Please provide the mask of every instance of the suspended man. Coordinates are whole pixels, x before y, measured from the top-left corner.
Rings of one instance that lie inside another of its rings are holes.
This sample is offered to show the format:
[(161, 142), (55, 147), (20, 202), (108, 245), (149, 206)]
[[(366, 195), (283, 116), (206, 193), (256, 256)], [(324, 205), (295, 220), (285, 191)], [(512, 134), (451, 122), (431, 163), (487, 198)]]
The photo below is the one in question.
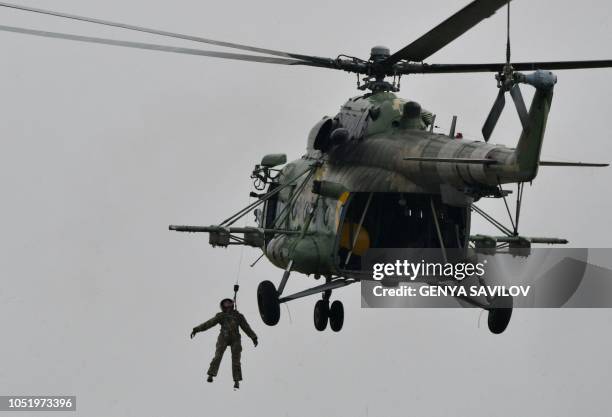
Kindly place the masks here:
[(208, 375), (207, 381), (212, 382), (218, 371), (224, 353), (228, 346), (231, 348), (232, 366), (232, 371), (234, 383), (234, 388), (239, 389), (239, 383), (242, 379), (241, 366), (240, 359), (242, 350), (240, 329), (242, 329), (246, 335), (252, 339), (254, 346), (258, 346), (258, 341), (257, 336), (251, 328), (242, 314), (235, 309), (234, 301), (231, 299), (225, 299), (220, 302), (221, 312), (216, 314), (213, 318), (193, 328), (191, 335), (192, 340), (197, 333), (207, 330), (217, 325), (221, 326), (220, 332), (217, 341), (215, 355), (211, 362), (207, 373)]

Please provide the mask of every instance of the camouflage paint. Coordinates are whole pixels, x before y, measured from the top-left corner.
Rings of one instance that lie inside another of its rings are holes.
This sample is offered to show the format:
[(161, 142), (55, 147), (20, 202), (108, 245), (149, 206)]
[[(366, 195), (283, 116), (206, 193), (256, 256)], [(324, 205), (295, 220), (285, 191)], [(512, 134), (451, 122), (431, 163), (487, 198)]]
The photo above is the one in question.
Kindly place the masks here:
[[(432, 121), (432, 113), (421, 110), (419, 117), (405, 117), (404, 110), (407, 102), (389, 91), (352, 98), (343, 105), (339, 114), (334, 118), (324, 117), (312, 130), (307, 141), (307, 153), (300, 159), (291, 162), (282, 169), (278, 182), (283, 185), (305, 171), (314, 170), (311, 177), (305, 175), (292, 186), (279, 193), (278, 214), (290, 203), (297, 189), (304, 188), (287, 209), (290, 213), (281, 227), (295, 231), (302, 231), (303, 235), (276, 235), (266, 244), (265, 253), (272, 263), (280, 268), (286, 268), (290, 259), (294, 260), (293, 269), (306, 274), (319, 274), (329, 276), (339, 273), (335, 264), (336, 248), (340, 241), (342, 216), (351, 192), (386, 192), (440, 194), (449, 187), (459, 193), (479, 197), (500, 184), (530, 181), (537, 175), (539, 157), (552, 97), (552, 89), (537, 89), (530, 108), (528, 127), (521, 135), (516, 149), (474, 140), (452, 138), (446, 135), (427, 131), (427, 127)], [(351, 136), (347, 142), (335, 145), (325, 152), (315, 148), (317, 135), (332, 124), (336, 127), (347, 127)], [(314, 180), (324, 180), (342, 184), (348, 192), (337, 199), (315, 195), (311, 190)], [(492, 165), (445, 162), (405, 161), (406, 157), (491, 159), (497, 162)]]

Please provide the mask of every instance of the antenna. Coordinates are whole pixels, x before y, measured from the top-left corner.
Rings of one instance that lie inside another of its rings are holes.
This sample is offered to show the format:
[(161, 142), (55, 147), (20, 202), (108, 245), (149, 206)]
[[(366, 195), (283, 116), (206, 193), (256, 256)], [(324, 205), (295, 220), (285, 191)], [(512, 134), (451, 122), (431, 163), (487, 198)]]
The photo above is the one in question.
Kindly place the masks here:
[(506, 63), (509, 67), (510, 64), (511, 56), (511, 51), (510, 30), (510, 2), (508, 2), (507, 5), (507, 35), (506, 56)]

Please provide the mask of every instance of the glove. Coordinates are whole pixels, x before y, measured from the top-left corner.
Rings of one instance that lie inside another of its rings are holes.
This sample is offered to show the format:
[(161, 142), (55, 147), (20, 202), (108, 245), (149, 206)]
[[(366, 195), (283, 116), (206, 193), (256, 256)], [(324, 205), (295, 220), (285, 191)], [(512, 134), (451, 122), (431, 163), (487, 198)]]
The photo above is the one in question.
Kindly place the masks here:
[(196, 329), (194, 328), (191, 333), (190, 336), (191, 339), (193, 339), (197, 333)]
[(253, 341), (254, 346), (257, 347), (258, 343), (258, 339), (256, 338), (254, 338)]

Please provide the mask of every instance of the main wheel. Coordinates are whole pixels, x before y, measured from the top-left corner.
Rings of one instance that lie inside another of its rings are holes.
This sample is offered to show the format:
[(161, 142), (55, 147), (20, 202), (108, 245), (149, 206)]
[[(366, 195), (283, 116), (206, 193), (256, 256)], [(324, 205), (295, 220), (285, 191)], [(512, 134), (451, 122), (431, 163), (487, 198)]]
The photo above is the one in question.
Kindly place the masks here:
[(505, 331), (511, 319), (513, 308), (513, 300), (511, 296), (499, 297), (492, 303), (493, 307), (489, 310), (488, 317), (488, 329), (494, 334), (500, 334)]
[(260, 315), (263, 321), (266, 325), (273, 326), (279, 322), (280, 318), (280, 305), (277, 291), (275, 285), (270, 281), (262, 281), (257, 288), (257, 299)]
[(314, 323), (315, 328), (319, 331), (323, 331), (327, 326), (328, 321), (329, 317), (329, 302), (326, 300), (319, 300), (315, 305), (313, 317)]
[(342, 329), (344, 320), (344, 310), (342, 302), (336, 299), (331, 305), (329, 312), (329, 321), (330, 327), (334, 332), (338, 332)]

